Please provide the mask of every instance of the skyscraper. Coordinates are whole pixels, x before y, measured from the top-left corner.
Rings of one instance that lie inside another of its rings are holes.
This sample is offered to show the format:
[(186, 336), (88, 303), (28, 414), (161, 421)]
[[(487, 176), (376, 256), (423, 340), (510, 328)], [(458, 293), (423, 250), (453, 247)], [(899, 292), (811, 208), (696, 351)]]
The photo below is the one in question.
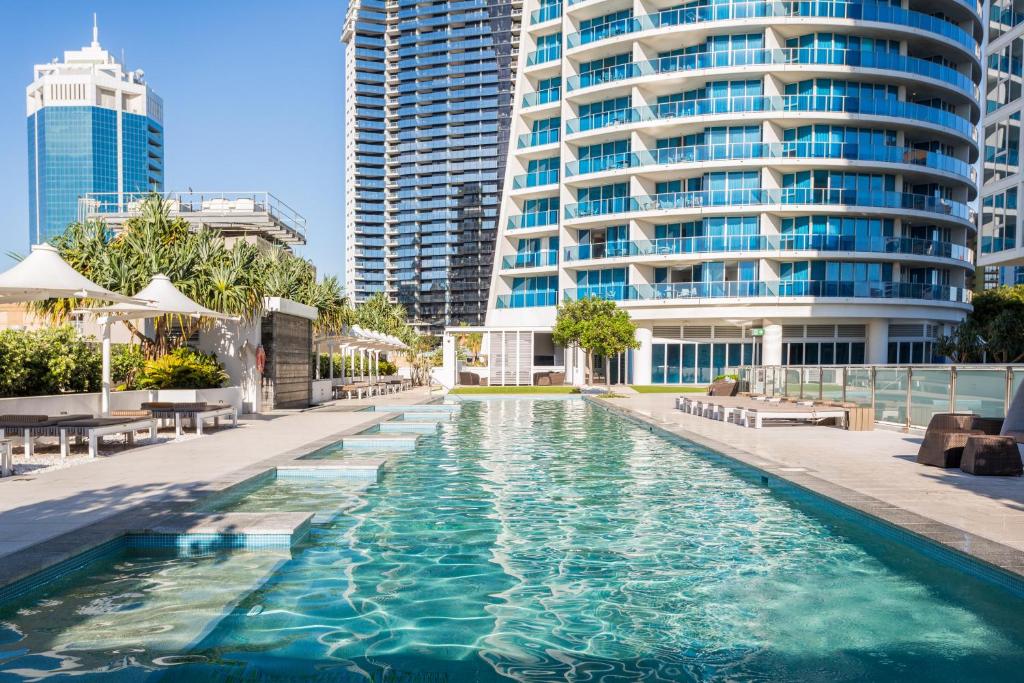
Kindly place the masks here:
[(988, 7), (990, 13), (985, 53), (987, 72), (985, 100), (983, 178), (978, 264), (991, 272), (985, 284), (1013, 284), (1017, 279), (1017, 271), (1008, 266), (1024, 266), (1024, 241), (1020, 232), (1018, 202), (1021, 195), (1021, 118), (1024, 101), (1022, 90), (1024, 83), (1024, 2), (1020, 0), (994, 0)]
[(510, 154), (488, 317), (492, 383), (530, 378), (532, 368), (562, 364), (549, 336), (558, 301), (594, 296), (616, 300), (638, 324), (641, 349), (614, 360), (612, 377), (642, 384), (705, 384), (727, 367), (760, 362), (766, 365), (930, 362), (934, 340), (969, 311), (977, 186), (981, 16), (974, 0), (847, 3), (730, 1), (673, 6), (664, 2), (526, 0), (512, 129), (515, 150)]
[(521, 0), (467, 0), (458, 3), (436, 2), (352, 0), (341, 39), (346, 45), (346, 287), (358, 302), (380, 291), (405, 306), (416, 326), (436, 330), (459, 322), (482, 323), (485, 312), (508, 141)]
[(63, 60), (34, 66), (34, 81), (26, 89), (29, 192), (30, 243), (43, 242), (63, 232), (68, 224), (77, 220), (78, 198), (92, 192), (112, 193), (162, 191), (164, 178), (163, 101), (147, 86), (142, 70), (128, 72), (100, 45), (94, 17), (92, 44), (77, 51), (65, 51)]

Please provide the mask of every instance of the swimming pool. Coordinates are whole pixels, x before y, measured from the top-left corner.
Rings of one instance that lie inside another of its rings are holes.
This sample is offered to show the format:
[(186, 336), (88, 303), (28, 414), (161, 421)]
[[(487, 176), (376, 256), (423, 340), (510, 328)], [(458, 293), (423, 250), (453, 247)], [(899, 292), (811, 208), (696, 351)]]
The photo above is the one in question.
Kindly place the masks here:
[[(0, 612), (0, 674), (32, 670), (41, 679), (65, 671), (116, 671), (126, 680), (156, 671), (173, 680), (312, 678), (346, 681), (424, 681), (941, 680), (1012, 680), (1024, 665), (1024, 603), (1015, 597), (865, 531), (846, 517), (832, 517), (782, 494), (697, 446), (679, 446), (583, 401), (503, 399), (466, 403), (456, 419), (422, 438), (416, 450), (392, 456), (381, 483), (343, 493), (347, 514), (315, 528), (291, 559), (274, 562), (251, 552), (185, 559), (138, 555), (113, 559), (89, 580), (76, 579)], [(263, 488), (238, 504), (245, 509), (295, 505), (279, 488)], [(191, 612), (204, 626), (183, 627)]]

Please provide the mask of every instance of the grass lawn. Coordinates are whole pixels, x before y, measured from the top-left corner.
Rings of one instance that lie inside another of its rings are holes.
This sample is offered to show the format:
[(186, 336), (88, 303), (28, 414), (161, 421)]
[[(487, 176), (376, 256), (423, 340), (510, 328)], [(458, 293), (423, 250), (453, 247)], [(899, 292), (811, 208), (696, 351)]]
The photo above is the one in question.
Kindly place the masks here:
[(570, 394), (578, 391), (575, 387), (569, 386), (471, 386), (467, 387), (457, 387), (448, 393), (455, 395), (488, 394)]
[(675, 394), (684, 393), (704, 393), (707, 391), (706, 387), (698, 386), (676, 386), (654, 385), (631, 385), (631, 388), (640, 393), (671, 393)]

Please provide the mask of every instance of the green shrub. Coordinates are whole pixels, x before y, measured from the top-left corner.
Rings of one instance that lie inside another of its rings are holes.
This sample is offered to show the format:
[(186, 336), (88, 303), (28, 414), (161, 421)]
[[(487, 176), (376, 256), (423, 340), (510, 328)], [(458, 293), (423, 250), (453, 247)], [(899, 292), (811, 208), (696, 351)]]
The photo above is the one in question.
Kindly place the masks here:
[(137, 388), (137, 381), (145, 366), (145, 358), (141, 346), (129, 344), (117, 345), (112, 348), (111, 361), (111, 373), (112, 383), (117, 391), (130, 390)]
[(713, 381), (716, 382), (720, 381), (725, 380), (739, 381), (739, 376), (736, 374), (721, 374), (714, 377)]
[[(345, 376), (352, 376), (352, 363), (350, 357), (335, 352), (334, 357), (334, 377), (341, 377), (343, 367)], [(330, 354), (319, 354), (320, 377), (325, 378), (329, 377), (330, 369)], [(397, 364), (382, 358), (379, 362), (380, 375), (391, 375), (397, 372)], [(364, 364), (362, 356), (357, 356), (355, 361), (356, 375), (363, 375), (364, 365), (369, 369), (373, 368), (372, 360)]]
[(379, 374), (383, 376), (392, 375), (397, 373), (397, 365), (394, 363), (385, 359), (384, 360), (380, 360), (378, 366)]
[(181, 347), (158, 359), (146, 362), (142, 372), (135, 384), (141, 389), (202, 389), (223, 387), (229, 377), (214, 355), (203, 354), (187, 347)]
[(0, 330), (0, 396), (26, 396), (95, 391), (99, 389), (101, 381), (101, 360), (97, 347), (80, 338), (73, 326), (63, 326), (41, 330)]

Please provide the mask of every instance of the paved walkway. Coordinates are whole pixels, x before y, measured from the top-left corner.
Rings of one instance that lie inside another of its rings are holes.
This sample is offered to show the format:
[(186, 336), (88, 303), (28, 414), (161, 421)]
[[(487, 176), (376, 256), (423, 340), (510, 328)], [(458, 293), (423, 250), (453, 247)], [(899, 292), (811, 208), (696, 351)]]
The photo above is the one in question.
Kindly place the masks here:
[[(919, 465), (914, 461), (923, 433), (880, 428), (870, 432), (849, 432), (830, 427), (802, 426), (773, 426), (756, 430), (683, 413), (674, 408), (675, 394), (643, 394), (607, 402), (630, 410), (660, 427), (698, 441), (764, 469), (773, 469), (780, 475), (803, 485), (816, 479), (846, 490), (827, 492), (833, 497), (856, 504), (858, 497), (868, 497), (882, 502), (891, 521), (926, 535), (1015, 571), (1024, 573), (1024, 479), (1015, 477), (977, 477), (955, 469), (947, 470)], [(963, 540), (943, 530), (899, 514), (900, 509), (945, 526), (993, 541), (1017, 552), (1008, 554), (989, 548), (1001, 557), (986, 557), (970, 548), (970, 539)]]
[[(75, 532), (144, 505), (185, 503), (231, 484), (232, 476), (251, 471), (262, 462), (272, 461), (292, 451), (312, 450), (325, 440), (344, 431), (353, 431), (381, 420), (387, 413), (353, 411), (352, 407), (373, 404), (410, 404), (427, 402), (432, 396), (422, 388), (393, 395), (357, 401), (340, 401), (329, 407), (241, 419), (237, 429), (223, 428), (208, 435), (137, 447), (70, 468), (0, 479), (0, 566), (12, 566), (11, 556), (44, 542), (43, 548), (50, 550), (67, 546), (68, 554), (80, 544)], [(10, 574), (2, 572), (0, 585), (4, 585)]]

